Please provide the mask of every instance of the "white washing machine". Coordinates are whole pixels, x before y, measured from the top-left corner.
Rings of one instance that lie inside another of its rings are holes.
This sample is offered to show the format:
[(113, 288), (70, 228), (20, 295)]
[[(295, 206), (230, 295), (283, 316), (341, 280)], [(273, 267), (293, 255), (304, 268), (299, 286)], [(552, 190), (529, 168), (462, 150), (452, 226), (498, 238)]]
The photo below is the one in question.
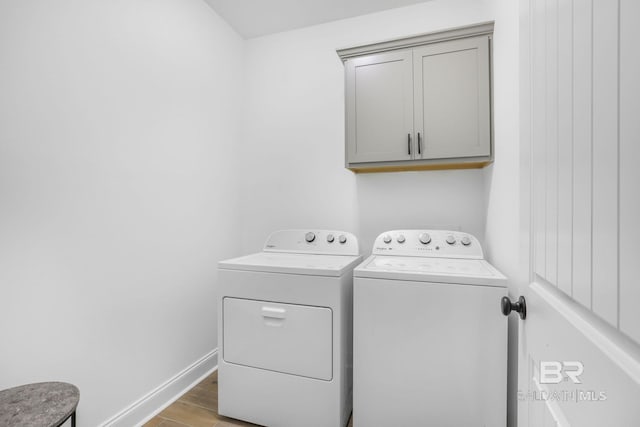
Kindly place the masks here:
[(506, 425), (507, 345), (507, 320), (500, 310), (500, 300), (506, 293), (506, 278), (483, 258), (483, 251), (477, 239), (466, 233), (437, 230), (397, 230), (383, 233), (376, 239), (371, 256), (354, 270), (354, 381), (353, 414), (355, 427), (397, 426), (478, 427), (497, 427)]
[(320, 230), (283, 230), (269, 236), (262, 252), (225, 261), (219, 263), (219, 299), (218, 338), (219, 346), (218, 401), (220, 414), (266, 426), (293, 426), (345, 427), (352, 409), (352, 270), (361, 260), (356, 237), (347, 232)]

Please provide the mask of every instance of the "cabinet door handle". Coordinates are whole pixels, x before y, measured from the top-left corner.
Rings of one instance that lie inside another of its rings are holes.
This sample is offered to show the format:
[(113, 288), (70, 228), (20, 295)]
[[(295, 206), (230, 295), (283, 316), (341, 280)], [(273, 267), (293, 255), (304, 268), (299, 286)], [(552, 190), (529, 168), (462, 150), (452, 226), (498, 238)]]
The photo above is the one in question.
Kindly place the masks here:
[(421, 154), (421, 136), (419, 131), (417, 134), (418, 151), (418, 154)]
[(411, 137), (409, 132), (408, 134), (408, 138), (407, 142), (408, 150), (408, 155), (411, 155)]

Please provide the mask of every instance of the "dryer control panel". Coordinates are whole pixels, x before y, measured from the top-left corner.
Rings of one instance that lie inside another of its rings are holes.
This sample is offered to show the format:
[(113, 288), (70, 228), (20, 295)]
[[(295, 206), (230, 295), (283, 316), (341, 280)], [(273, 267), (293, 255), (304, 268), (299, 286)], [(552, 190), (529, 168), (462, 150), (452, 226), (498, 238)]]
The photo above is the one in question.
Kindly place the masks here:
[(268, 237), (263, 250), (269, 252), (304, 253), (330, 255), (344, 255), (355, 256), (359, 255), (359, 248), (357, 238), (352, 234), (348, 232), (333, 230), (300, 229), (296, 230), (282, 230), (274, 232)]
[(373, 255), (431, 257), (473, 259), (483, 259), (483, 251), (476, 237), (468, 233), (444, 230), (393, 230), (382, 233), (376, 238), (372, 252)]

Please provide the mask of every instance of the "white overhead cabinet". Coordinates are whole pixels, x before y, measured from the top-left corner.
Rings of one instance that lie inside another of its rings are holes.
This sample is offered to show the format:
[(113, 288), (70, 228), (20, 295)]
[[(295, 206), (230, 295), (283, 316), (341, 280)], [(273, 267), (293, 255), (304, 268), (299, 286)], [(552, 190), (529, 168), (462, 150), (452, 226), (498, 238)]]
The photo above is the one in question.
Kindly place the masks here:
[(346, 167), (358, 172), (376, 171), (482, 167), (492, 161), (491, 96), (490, 47), (493, 24), (489, 23), (353, 48), (339, 50), (338, 54), (345, 61), (346, 87)]

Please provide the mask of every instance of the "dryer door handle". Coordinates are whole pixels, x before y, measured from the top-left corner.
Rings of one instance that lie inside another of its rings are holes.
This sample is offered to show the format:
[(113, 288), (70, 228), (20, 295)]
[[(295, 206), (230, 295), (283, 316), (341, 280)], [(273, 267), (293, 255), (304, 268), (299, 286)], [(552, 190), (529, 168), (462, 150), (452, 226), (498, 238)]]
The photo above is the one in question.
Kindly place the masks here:
[(285, 319), (286, 317), (286, 310), (283, 308), (273, 307), (263, 306), (261, 310), (262, 314), (263, 317), (268, 318)]

